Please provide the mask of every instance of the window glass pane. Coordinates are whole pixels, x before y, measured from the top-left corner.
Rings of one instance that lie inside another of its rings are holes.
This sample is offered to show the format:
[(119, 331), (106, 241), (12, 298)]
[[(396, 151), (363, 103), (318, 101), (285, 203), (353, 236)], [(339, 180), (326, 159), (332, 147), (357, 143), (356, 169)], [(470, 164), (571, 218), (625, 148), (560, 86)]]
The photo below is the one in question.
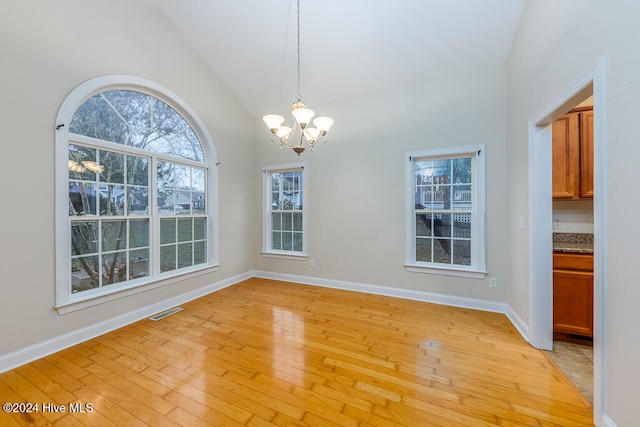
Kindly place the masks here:
[(193, 240), (193, 220), (190, 218), (182, 219), (178, 219), (178, 242), (182, 242), (189, 241)]
[(131, 220), (129, 223), (129, 248), (133, 248), (144, 247), (149, 246), (149, 220)]
[(292, 194), (292, 199), (293, 205), (292, 209), (298, 210), (302, 210), (303, 206), (302, 201), (302, 192), (300, 191), (294, 191)]
[(272, 213), (272, 230), (277, 231), (281, 230), (282, 228), (282, 213), (276, 212), (277, 213)]
[(206, 262), (206, 247), (205, 242), (195, 242), (194, 245), (194, 265), (201, 264)]
[(434, 200), (434, 209), (447, 210), (451, 209), (451, 185), (437, 185), (435, 193), (437, 201)]
[(204, 192), (195, 192), (195, 191), (191, 193), (191, 201), (192, 213), (195, 215), (202, 215), (206, 213), (206, 200)]
[(99, 253), (98, 242), (98, 221), (73, 221), (71, 230), (72, 255), (81, 255)]
[(435, 236), (442, 237), (452, 237), (451, 224), (451, 214), (434, 214), (434, 218), (433, 222), (434, 226), (433, 230)]
[(459, 158), (453, 159), (453, 178), (452, 183), (457, 184), (466, 184), (471, 183), (471, 157), (466, 157), (464, 158)]
[(302, 237), (302, 233), (294, 232), (293, 235), (293, 250), (298, 252), (302, 252), (303, 248), (302, 247), (302, 241), (303, 241)]
[(128, 204), (127, 208), (128, 210), (127, 214), (132, 216), (139, 215), (148, 215), (148, 187), (135, 187), (127, 186), (127, 196)]
[(192, 243), (184, 243), (178, 245), (178, 268), (182, 268), (187, 267), (193, 265), (192, 256), (193, 256)]
[(191, 205), (193, 214), (206, 214), (206, 197), (205, 188), (206, 177), (205, 170), (200, 168), (191, 168), (191, 186), (192, 190), (191, 197)]
[(293, 228), (293, 214), (291, 213), (283, 213), (282, 216), (282, 230), (291, 231)]
[(91, 148), (85, 147), (78, 145), (69, 144), (68, 151), (69, 155), (68, 166), (70, 180), (83, 180), (96, 181), (96, 172), (94, 168), (88, 169), (85, 165), (85, 161), (88, 166), (96, 165), (97, 158), (96, 155), (96, 150)]
[(149, 160), (146, 158), (135, 156), (126, 156), (127, 166), (127, 184), (134, 185), (147, 186), (149, 185), (148, 170), (148, 166)]
[(112, 185), (102, 184), (99, 186), (100, 206), (100, 215), (124, 215), (124, 201), (125, 197), (124, 190), (124, 186), (120, 185)]
[(175, 213), (176, 199), (176, 195), (174, 190), (170, 189), (159, 189), (157, 195), (158, 211), (160, 215), (172, 215)]
[(433, 239), (433, 246), (434, 262), (440, 263), (451, 264), (451, 240), (447, 239)]
[(416, 261), (421, 262), (432, 262), (432, 238), (421, 238), (417, 237), (416, 240)]
[(97, 188), (96, 184), (73, 181), (69, 181), (69, 200), (70, 204), (69, 209), (69, 216), (90, 215), (95, 215), (97, 211), (96, 210), (97, 193), (96, 188)]
[(101, 183), (102, 182), (111, 183), (117, 183), (124, 184), (125, 159), (126, 155), (109, 151), (99, 150), (99, 166), (97, 166)]
[(204, 157), (200, 143), (195, 133), (183, 117), (166, 103), (152, 96), (140, 92), (128, 90), (108, 90), (95, 95), (85, 101), (74, 114), (70, 126), (70, 132), (117, 143), (155, 151), (160, 153), (193, 160), (203, 161)]
[(171, 271), (176, 269), (176, 245), (170, 245), (166, 246), (162, 246), (160, 249), (160, 268), (161, 272)]
[(203, 218), (195, 218), (194, 221), (194, 240), (201, 240), (206, 238), (206, 220)]
[(453, 214), (453, 220), (454, 218), (453, 227), (453, 238), (460, 238), (471, 239), (471, 214), (467, 213), (462, 213), (460, 214)]
[(292, 237), (292, 232), (283, 232), (282, 235), (282, 250), (284, 250), (291, 251), (292, 249), (293, 244)]
[(272, 209), (279, 209), (281, 181), (280, 174), (278, 173), (272, 173), (271, 176), (271, 182), (272, 204)]
[(176, 219), (160, 219), (160, 244), (175, 243), (176, 241)]
[(205, 192), (205, 179), (206, 177), (205, 170), (201, 168), (192, 168), (192, 176), (191, 187), (194, 191), (201, 192)]
[(292, 176), (292, 172), (285, 172), (281, 174), (282, 180), (282, 191), (285, 193), (289, 193), (294, 190), (293, 189)]
[(123, 220), (119, 221), (102, 221), (102, 251), (110, 251), (126, 249), (126, 221)]
[(471, 185), (453, 185), (452, 206), (452, 210), (472, 210), (471, 189)]
[(471, 265), (471, 249), (470, 240), (453, 240), (453, 263), (459, 265)]
[(191, 192), (187, 190), (177, 190), (175, 193), (176, 200), (175, 205), (175, 214), (180, 215), (191, 215)]
[(433, 214), (416, 214), (416, 236), (432, 236), (433, 223), (432, 225)]
[(174, 165), (173, 170), (174, 168), (174, 187), (178, 189), (191, 189), (191, 168), (186, 166), (178, 165)]
[(175, 165), (171, 163), (158, 161), (157, 164), (157, 200), (158, 210), (160, 215), (173, 215), (175, 211), (176, 199), (174, 173)]
[(302, 213), (293, 213), (293, 230), (295, 231), (299, 231), (299, 232), (303, 231), (303, 224)]
[(150, 275), (149, 274), (149, 249), (138, 249), (130, 252), (129, 273), (129, 278), (133, 279)]
[(281, 250), (282, 248), (282, 233), (278, 231), (274, 231), (273, 233), (272, 231), (272, 249), (277, 250)]
[(71, 284), (71, 289), (72, 293), (79, 292), (99, 287), (99, 256), (88, 256), (86, 257), (81, 257), (72, 259)]
[(157, 185), (158, 189), (165, 188), (175, 188), (174, 171), (175, 166), (173, 163), (158, 161), (157, 164)]
[(127, 273), (126, 252), (117, 252), (113, 253), (103, 254), (102, 259), (103, 259), (102, 268), (103, 281), (102, 285), (104, 286), (125, 281), (127, 278)]

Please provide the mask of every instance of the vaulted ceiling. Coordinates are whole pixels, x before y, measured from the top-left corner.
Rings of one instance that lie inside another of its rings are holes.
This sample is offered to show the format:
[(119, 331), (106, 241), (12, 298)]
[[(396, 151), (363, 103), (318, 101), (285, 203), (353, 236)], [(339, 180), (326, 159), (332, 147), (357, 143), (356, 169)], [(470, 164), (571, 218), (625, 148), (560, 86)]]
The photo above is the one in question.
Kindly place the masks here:
[[(422, 81), (470, 66), (488, 66), (506, 63), (525, 0), (300, 0), (301, 54), (301, 97), (310, 107), (329, 102)], [(209, 64), (215, 73), (253, 116), (261, 116), (269, 112), (286, 111), (297, 95), (296, 58), (296, 0), (139, 0), (144, 3), (159, 8)]]

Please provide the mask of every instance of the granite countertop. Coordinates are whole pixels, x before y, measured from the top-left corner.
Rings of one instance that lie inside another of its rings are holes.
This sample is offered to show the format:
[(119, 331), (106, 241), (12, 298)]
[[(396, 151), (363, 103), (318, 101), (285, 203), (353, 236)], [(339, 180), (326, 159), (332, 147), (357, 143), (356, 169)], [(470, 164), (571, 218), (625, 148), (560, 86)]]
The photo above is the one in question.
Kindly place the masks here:
[(553, 233), (553, 252), (574, 253), (593, 254), (593, 233)]

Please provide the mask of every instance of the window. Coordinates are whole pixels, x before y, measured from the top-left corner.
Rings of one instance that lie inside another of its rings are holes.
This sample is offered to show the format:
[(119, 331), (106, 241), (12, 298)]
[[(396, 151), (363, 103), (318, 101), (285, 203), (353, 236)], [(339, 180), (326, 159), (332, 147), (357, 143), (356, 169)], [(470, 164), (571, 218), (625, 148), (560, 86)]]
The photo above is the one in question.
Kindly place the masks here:
[(263, 175), (263, 254), (286, 257), (306, 257), (306, 190), (305, 163), (296, 163), (293, 164), (264, 167)]
[(485, 213), (484, 204), (484, 145), (478, 145), (407, 153), (408, 162), (407, 171), (407, 213), (406, 228), (407, 232), (406, 265), (409, 271), (425, 272), (481, 278), (485, 275), (484, 232)]
[(58, 116), (56, 143), (56, 253), (58, 269), (56, 284), (56, 303), (58, 307), (92, 299), (99, 303), (107, 295), (159, 283), (163, 279), (214, 265), (214, 237), (213, 193), (214, 173), (205, 160), (205, 148), (213, 155), (209, 135), (191, 111), (164, 90), (151, 82), (121, 76), (119, 85), (110, 83), (116, 76), (93, 79), (78, 87), (65, 101)]

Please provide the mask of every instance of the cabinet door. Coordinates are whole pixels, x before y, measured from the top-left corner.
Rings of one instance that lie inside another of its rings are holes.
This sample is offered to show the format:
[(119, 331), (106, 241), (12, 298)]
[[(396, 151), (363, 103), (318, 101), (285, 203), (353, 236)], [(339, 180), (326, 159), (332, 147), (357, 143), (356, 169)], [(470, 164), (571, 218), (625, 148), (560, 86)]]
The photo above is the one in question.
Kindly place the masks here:
[(581, 130), (580, 135), (580, 197), (585, 198), (593, 198), (594, 193), (593, 188), (594, 177), (593, 173), (594, 163), (594, 149), (593, 140), (594, 136), (593, 127), (593, 111), (580, 112), (580, 126)]
[(580, 141), (579, 113), (570, 113), (553, 122), (552, 127), (552, 167), (553, 173), (552, 190), (554, 199), (570, 199), (577, 198), (579, 193)]
[(560, 270), (554, 270), (553, 275), (553, 314), (554, 332), (558, 332), (593, 337), (593, 273), (589, 272)]

